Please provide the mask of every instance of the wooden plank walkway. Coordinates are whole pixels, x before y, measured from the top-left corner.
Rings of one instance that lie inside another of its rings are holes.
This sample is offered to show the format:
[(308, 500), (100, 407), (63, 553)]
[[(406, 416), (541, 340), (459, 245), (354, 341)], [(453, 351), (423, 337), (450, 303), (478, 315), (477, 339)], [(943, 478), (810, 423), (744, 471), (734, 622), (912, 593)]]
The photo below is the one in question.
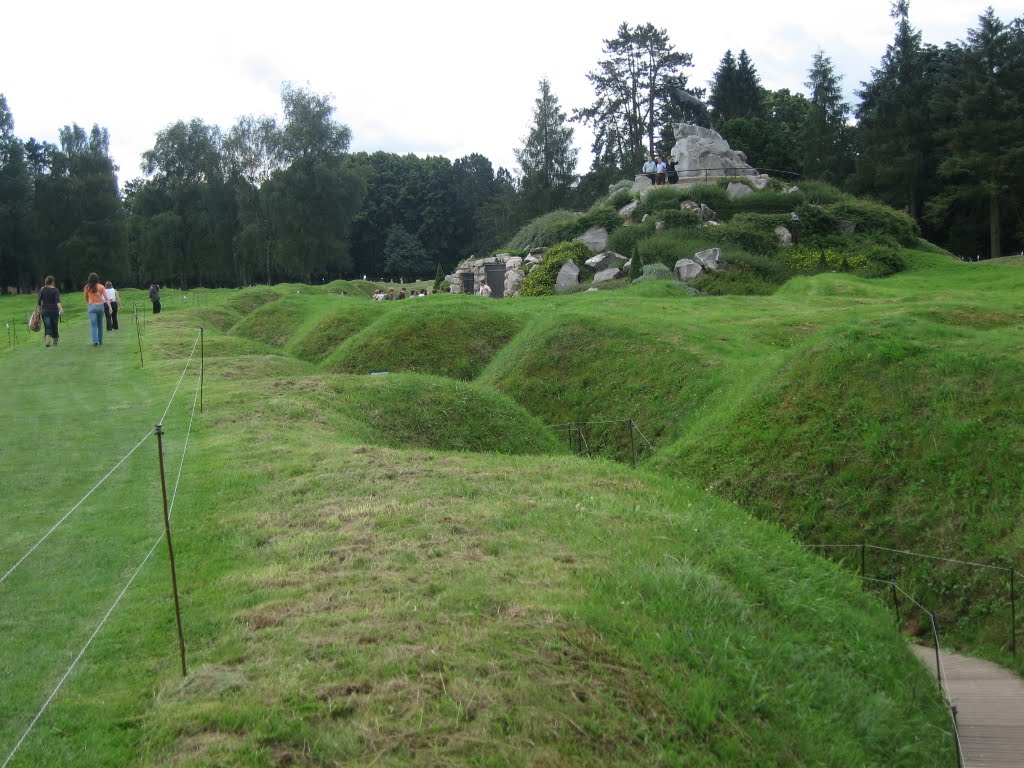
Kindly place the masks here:
[[(970, 768), (1021, 768), (1024, 764), (1024, 681), (1011, 671), (989, 662), (952, 653), (940, 652), (942, 666), (950, 700), (957, 709), (957, 720), (965, 767)], [(933, 648), (912, 645), (913, 651), (931, 671), (935, 674), (935, 652)]]

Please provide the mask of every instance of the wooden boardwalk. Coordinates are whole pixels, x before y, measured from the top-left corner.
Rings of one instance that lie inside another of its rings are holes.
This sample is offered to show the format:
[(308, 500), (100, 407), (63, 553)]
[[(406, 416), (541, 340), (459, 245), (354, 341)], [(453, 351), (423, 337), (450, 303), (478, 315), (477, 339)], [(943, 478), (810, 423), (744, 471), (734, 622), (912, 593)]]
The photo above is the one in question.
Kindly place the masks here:
[[(957, 721), (964, 761), (966, 768), (1021, 768), (1024, 764), (1024, 681), (1013, 672), (992, 663), (951, 653), (940, 652), (944, 676), (950, 700), (957, 709)], [(935, 670), (935, 650), (914, 644), (913, 651), (934, 674)]]

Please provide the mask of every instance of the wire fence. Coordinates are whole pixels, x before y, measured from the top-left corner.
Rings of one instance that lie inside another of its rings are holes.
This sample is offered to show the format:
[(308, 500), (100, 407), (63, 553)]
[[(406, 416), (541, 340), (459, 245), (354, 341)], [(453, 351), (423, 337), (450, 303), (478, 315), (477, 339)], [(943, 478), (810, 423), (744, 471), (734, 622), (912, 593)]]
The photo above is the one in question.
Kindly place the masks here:
[(872, 583), (876, 585), (888, 586), (891, 593), (897, 625), (901, 624), (900, 606), (898, 596), (902, 595), (920, 611), (928, 617), (929, 621), (935, 657), (935, 670), (936, 681), (940, 695), (946, 705), (951, 721), (951, 728), (958, 767), (963, 768), (963, 749), (960, 737), (957, 719), (957, 709), (953, 701), (942, 663), (940, 650), (941, 644), (938, 626), (935, 615), (904, 589), (895, 581), (867, 577), (862, 575), (861, 579), (866, 583)]
[[(195, 392), (176, 477), (169, 504), (164, 487), (164, 519), (167, 527), (155, 540), (68, 667), (59, 678), (52, 690), (33, 716), (4, 760), (0, 768), (7, 768), (87, 651), (165, 537), (170, 551), (172, 564), (172, 581), (174, 585), (175, 608), (177, 613), (177, 584), (173, 569), (173, 551), (171, 544), (169, 525), (180, 484), (197, 406), (201, 402), (202, 376), (197, 373)], [(177, 396), (186, 374), (194, 359), (202, 334), (200, 330), (173, 392), (155, 430), (149, 432), (109, 471), (0, 578), (0, 585), (56, 530), (120, 467), (139, 449), (152, 434), (161, 435), (163, 424)], [(183, 674), (185, 669), (184, 646), (179, 613), (178, 618), (178, 629), (181, 646)], [(163, 454), (161, 440), (160, 463), (160, 482), (163, 487)]]
[(603, 420), (575, 421), (550, 426), (557, 434), (564, 437), (570, 449), (577, 455), (593, 458), (607, 458), (623, 462), (627, 461), (634, 466), (653, 455), (654, 447), (632, 418)]
[[(1017, 605), (1022, 576), (1013, 563), (1006, 566), (945, 557), (865, 543), (847, 544), (807, 544), (809, 548), (831, 551), (834, 559), (858, 571), (862, 578), (872, 577), (901, 583), (920, 598), (948, 626), (954, 626), (973, 633), (977, 641), (1001, 648), (1015, 664), (1017, 660), (1017, 638), (1020, 633)], [(921, 629), (920, 617), (907, 616), (903, 627), (913, 634)]]

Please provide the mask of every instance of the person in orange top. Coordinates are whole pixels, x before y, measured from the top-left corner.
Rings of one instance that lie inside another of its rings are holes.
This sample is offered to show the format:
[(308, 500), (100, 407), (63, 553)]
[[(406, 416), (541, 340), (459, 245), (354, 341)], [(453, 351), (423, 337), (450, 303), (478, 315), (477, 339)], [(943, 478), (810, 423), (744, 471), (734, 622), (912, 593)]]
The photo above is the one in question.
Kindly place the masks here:
[(84, 295), (88, 305), (88, 312), (93, 346), (103, 345), (103, 331), (105, 320), (105, 308), (109, 308), (110, 300), (104, 287), (99, 282), (99, 276), (95, 273), (90, 273), (84, 291)]

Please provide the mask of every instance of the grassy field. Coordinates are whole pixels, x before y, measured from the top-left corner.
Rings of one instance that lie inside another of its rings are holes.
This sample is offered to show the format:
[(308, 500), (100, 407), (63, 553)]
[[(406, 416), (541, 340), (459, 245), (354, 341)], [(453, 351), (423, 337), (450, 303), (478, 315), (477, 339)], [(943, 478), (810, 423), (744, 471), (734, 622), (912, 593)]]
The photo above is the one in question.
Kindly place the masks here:
[[(21, 329), (18, 348), (0, 348), (0, 378), (8, 394), (0, 428), (5, 480), (0, 528), (1, 576), (135, 445), (137, 451), (0, 584), (0, 762), (6, 758), (161, 534), (162, 516), (153, 424), (164, 421), (169, 484), (176, 484), (174, 531), (190, 675), (180, 678), (166, 548), (159, 545), (11, 760), (11, 765), (649, 764), (706, 766), (954, 764), (946, 714), (886, 608), (846, 571), (798, 546), (792, 533), (748, 514), (778, 520), (806, 541), (879, 541), (944, 554), (1007, 558), (1019, 544), (1020, 266), (961, 263), (922, 252), (909, 272), (877, 282), (836, 274), (795, 280), (770, 297), (691, 297), (667, 283), (556, 298), (501, 301), (453, 296), (375, 305), (360, 284), (165, 293), (166, 312), (144, 324), (142, 367), (133, 323), (93, 349), (81, 308), (72, 310), (58, 350)], [(622, 431), (595, 428), (589, 438), (601, 460), (574, 457), (548, 424), (633, 417), (655, 448), (638, 471), (628, 467)], [(990, 627), (1000, 609), (994, 601), (958, 617), (960, 637), (992, 656), (1002, 652)], [(179, 377), (204, 326), (204, 410), (193, 419), (196, 367)], [(0, 317), (26, 316), (33, 299), (3, 298)], [(984, 451), (973, 472), (953, 472), (966, 451)]]

